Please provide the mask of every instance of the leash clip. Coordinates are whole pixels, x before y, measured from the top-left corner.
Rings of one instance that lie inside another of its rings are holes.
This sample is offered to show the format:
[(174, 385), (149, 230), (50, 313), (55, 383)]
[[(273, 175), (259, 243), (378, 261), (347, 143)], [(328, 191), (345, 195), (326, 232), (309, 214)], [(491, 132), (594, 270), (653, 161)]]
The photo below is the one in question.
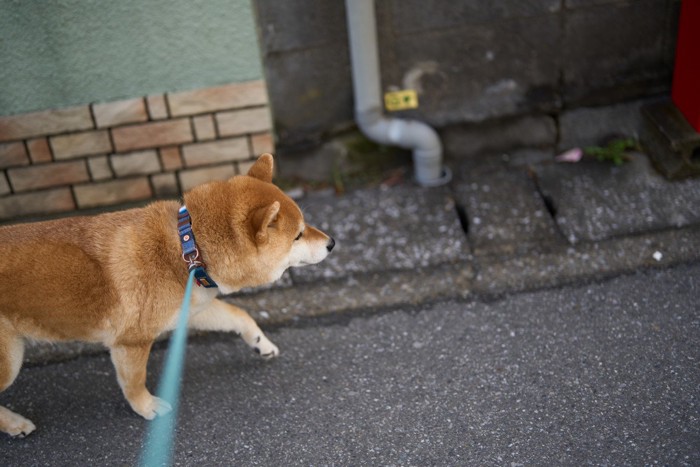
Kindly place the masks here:
[(200, 266), (204, 266), (203, 262), (199, 260), (200, 255), (198, 250), (196, 246), (194, 251), (187, 254), (185, 253), (182, 254), (182, 258), (188, 265), (188, 272), (195, 268)]

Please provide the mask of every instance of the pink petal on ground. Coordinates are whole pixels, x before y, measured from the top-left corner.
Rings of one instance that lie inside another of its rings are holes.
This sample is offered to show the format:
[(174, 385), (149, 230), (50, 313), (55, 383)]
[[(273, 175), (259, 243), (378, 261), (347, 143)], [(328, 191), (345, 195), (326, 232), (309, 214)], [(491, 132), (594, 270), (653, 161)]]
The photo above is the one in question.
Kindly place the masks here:
[(555, 161), (560, 162), (575, 163), (581, 160), (582, 156), (583, 156), (583, 152), (581, 148), (574, 148), (560, 154), (555, 157)]

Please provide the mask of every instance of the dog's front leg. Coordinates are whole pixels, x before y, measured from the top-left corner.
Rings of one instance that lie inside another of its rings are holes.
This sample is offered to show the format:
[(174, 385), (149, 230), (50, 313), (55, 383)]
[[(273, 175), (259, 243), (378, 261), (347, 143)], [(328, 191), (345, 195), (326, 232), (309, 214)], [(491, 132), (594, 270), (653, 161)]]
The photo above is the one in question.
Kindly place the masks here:
[(189, 323), (190, 327), (201, 330), (234, 332), (240, 335), (246, 343), (264, 358), (269, 359), (275, 357), (279, 354), (279, 350), (264, 334), (257, 324), (244, 310), (217, 299), (216, 298), (208, 308), (191, 317)]
[(153, 419), (158, 415), (164, 415), (172, 410), (169, 403), (151, 394), (146, 387), (146, 379), (147, 363), (151, 347), (151, 343), (139, 345), (113, 345), (110, 349), (112, 361), (115, 367), (119, 384), (125, 397), (135, 412), (149, 420)]

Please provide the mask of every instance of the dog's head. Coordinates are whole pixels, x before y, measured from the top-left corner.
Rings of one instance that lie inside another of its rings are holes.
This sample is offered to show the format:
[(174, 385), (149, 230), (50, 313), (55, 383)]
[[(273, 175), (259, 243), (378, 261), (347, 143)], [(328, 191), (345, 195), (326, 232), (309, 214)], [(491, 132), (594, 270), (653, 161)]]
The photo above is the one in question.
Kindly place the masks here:
[(259, 286), (279, 279), (287, 268), (315, 264), (323, 260), (334, 247), (335, 241), (328, 235), (305, 223), (302, 211), (293, 200), (272, 183), (273, 169), (273, 157), (265, 153), (254, 164), (245, 176), (236, 176), (225, 182), (212, 182), (196, 188), (185, 195), (185, 202), (192, 216), (193, 229), (210, 274), (225, 294), (246, 287)]

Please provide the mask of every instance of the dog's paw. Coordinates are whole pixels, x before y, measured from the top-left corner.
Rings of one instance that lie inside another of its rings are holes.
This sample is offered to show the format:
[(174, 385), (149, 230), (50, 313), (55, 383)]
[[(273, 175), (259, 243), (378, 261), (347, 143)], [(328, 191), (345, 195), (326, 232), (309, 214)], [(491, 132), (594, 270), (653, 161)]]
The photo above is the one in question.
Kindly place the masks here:
[(5, 409), (7, 411), (3, 414), (1, 427), (0, 428), (12, 437), (23, 438), (33, 432), (37, 427), (29, 420), (20, 415)]
[(158, 416), (162, 416), (172, 411), (172, 407), (170, 403), (160, 398), (153, 396), (151, 396), (150, 400), (145, 404), (141, 407), (132, 407), (136, 412), (143, 417), (148, 420), (152, 420)]
[(253, 345), (253, 350), (260, 355), (263, 359), (271, 359), (279, 355), (279, 351), (276, 345), (271, 342), (267, 337), (263, 335), (257, 336), (254, 344)]

